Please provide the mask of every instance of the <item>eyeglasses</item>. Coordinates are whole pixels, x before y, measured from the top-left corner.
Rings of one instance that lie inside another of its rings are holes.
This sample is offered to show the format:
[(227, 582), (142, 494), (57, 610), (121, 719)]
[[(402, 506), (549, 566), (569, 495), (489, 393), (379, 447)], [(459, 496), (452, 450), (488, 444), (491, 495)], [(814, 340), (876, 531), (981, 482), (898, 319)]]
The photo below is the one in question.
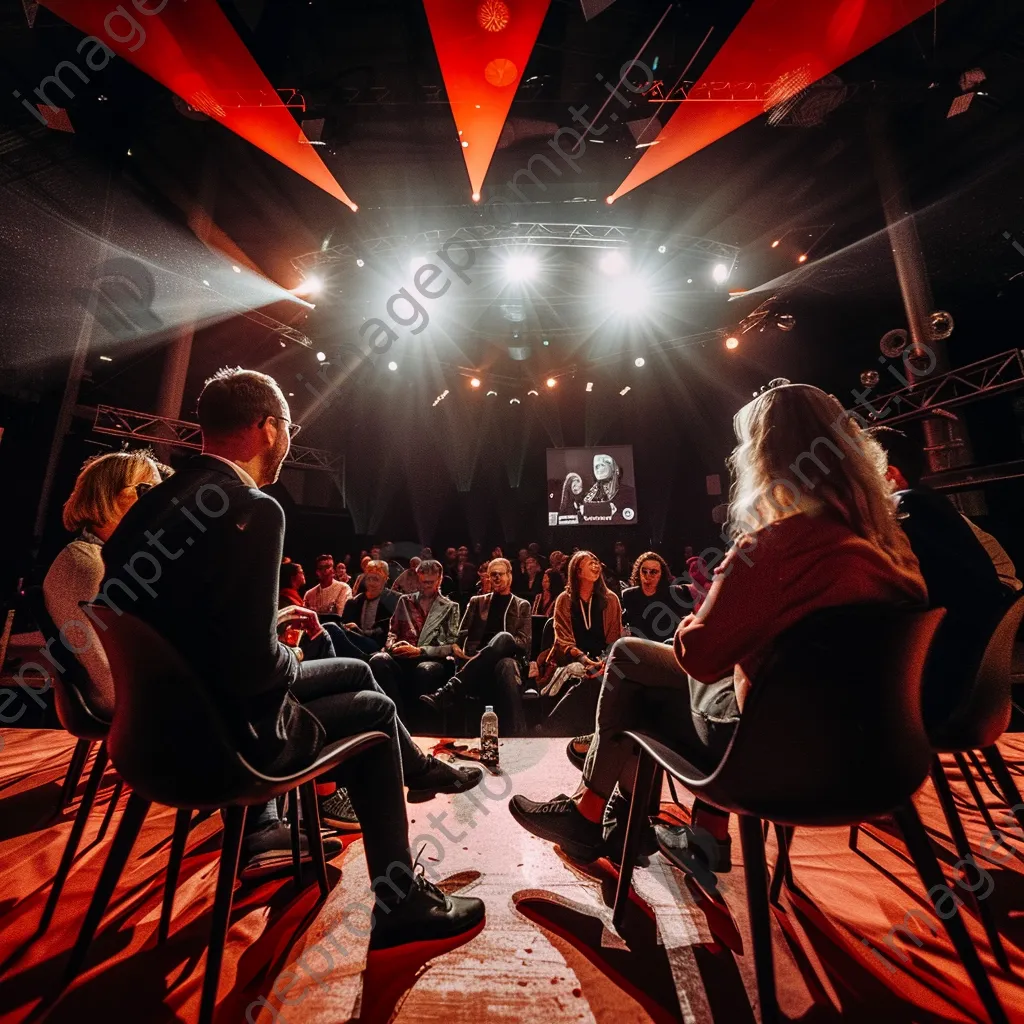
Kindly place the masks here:
[(133, 486), (138, 500), (140, 498), (146, 493), (156, 485), (148, 482), (141, 482)]
[(650, 576), (655, 576), (660, 575), (661, 571), (660, 567), (658, 568), (641, 568), (640, 571), (641, 575)]
[(299, 433), (302, 428), (301, 424), (296, 423), (286, 418), (272, 414), (266, 414), (257, 425), (260, 429), (268, 419), (273, 419), (278, 422), (286, 424), (289, 434), (290, 439), (294, 439)]
[(496, 571), (492, 571), (487, 574), (491, 579), (500, 579), (504, 577), (509, 574), (504, 570), (500, 570)]

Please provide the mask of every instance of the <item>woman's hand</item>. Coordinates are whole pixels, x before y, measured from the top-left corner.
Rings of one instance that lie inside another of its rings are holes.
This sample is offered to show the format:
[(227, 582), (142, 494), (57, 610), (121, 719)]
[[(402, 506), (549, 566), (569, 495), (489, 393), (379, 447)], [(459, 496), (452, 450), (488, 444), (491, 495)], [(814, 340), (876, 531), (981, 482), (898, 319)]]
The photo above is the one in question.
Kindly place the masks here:
[(470, 656), (465, 653), (465, 651), (456, 644), (453, 644), (452, 651), (453, 656), (460, 660), (469, 660)]
[(277, 614), (277, 623), (278, 627), (285, 624), (296, 623), (304, 630), (311, 639), (316, 637), (323, 631), (316, 612), (308, 608), (293, 605), (279, 610)]

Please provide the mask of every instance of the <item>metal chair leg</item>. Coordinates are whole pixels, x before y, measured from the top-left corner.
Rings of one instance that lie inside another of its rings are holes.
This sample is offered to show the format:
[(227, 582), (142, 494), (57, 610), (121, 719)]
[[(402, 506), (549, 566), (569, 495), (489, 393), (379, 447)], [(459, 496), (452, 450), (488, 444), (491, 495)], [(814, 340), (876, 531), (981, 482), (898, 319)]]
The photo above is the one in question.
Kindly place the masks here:
[(150, 802), (132, 791), (128, 800), (99, 879), (91, 902), (66, 966), (63, 982), (65, 986), (75, 978), (85, 961), (89, 948), (101, 922), (104, 913), (150, 808)]
[(994, 835), (999, 831), (976, 783), (971, 767), (962, 753), (954, 753), (954, 758), (990, 833)]
[(173, 911), (173, 902), (191, 821), (192, 813), (191, 809), (177, 809), (165, 881), (163, 898), (156, 942), (161, 945), (168, 937)]
[(791, 867), (790, 852), (790, 844), (794, 830), (793, 827), (788, 827), (776, 823), (774, 827), (778, 849), (778, 857), (771, 878), (769, 893), (769, 902), (777, 906), (783, 883), (795, 890)]
[(89, 814), (93, 806), (107, 764), (106, 743), (102, 743), (98, 751), (80, 804), (63, 852), (38, 928), (37, 934), (42, 934), (48, 927), (55, 911), (58, 900), (70, 871), (82, 837)]
[[(952, 916), (935, 911), (941, 919), (958, 955), (970, 978), (992, 1024), (1008, 1024), (1008, 1018), (994, 991), (962, 918), (954, 903)], [(912, 802), (908, 802), (905, 806), (896, 810), (894, 816), (931, 902), (935, 905), (941, 896), (933, 897), (933, 893), (949, 890), (932, 848), (926, 831)]]
[[(931, 775), (956, 850), (962, 864), (971, 866), (977, 875), (979, 870), (973, 856), (968, 839), (958, 812), (949, 783), (939, 757), (935, 755), (932, 762)], [(973, 890), (969, 890), (976, 910), (988, 938), (994, 957), (1002, 970), (1009, 971), (1009, 963), (989, 900), (979, 899)]]
[(1020, 828), (1024, 830), (1024, 802), (1013, 778), (997, 746), (993, 745), (982, 749), (982, 753), (990, 769), (1001, 792), (1002, 797)]
[(739, 818), (739, 824), (746, 879), (748, 911), (753, 941), (758, 998), (760, 1004), (761, 1024), (778, 1024), (780, 1017), (775, 984), (766, 859), (761, 824), (757, 818), (744, 815)]
[(240, 856), (247, 808), (243, 806), (228, 806), (223, 810), (225, 821), (221, 854), (211, 925), (206, 967), (203, 983), (199, 1016), (199, 1024), (212, 1024), (221, 967), (233, 900), (233, 893)]
[(97, 843), (101, 842), (105, 836), (111, 822), (124, 785), (123, 779), (118, 777), (96, 838)]
[(297, 789), (292, 789), (288, 795), (289, 817), (293, 863), (293, 872), (296, 888), (301, 890), (302, 882), (302, 871), (299, 810), (299, 794)]
[(637, 762), (623, 851), (613, 910), (613, 924), (617, 929), (621, 929), (628, 903), (633, 872), (638, 856), (645, 823), (649, 814), (649, 807), (655, 779), (658, 774), (656, 761), (641, 749)]
[(300, 795), (308, 847), (312, 858), (322, 898), (326, 899), (330, 891), (320, 826), (319, 807), (315, 791), (315, 783), (311, 781), (300, 786)]
[(978, 772), (981, 780), (997, 799), (1002, 799), (1002, 795), (990, 776), (976, 750), (969, 750), (967, 754)]
[(72, 801), (93, 744), (93, 741), (79, 738), (72, 753), (68, 768), (61, 791), (59, 809), (64, 810)]

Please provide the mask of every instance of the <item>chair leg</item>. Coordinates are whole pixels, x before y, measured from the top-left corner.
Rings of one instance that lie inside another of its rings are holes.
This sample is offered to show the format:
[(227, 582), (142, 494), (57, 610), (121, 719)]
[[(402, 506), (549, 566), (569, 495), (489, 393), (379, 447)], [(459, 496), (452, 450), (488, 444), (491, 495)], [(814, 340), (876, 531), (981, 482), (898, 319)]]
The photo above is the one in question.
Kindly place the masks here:
[(211, 1024), (213, 1017), (224, 949), (230, 920), (234, 888), (240, 857), (247, 807), (232, 805), (224, 809), (225, 820), (219, 869), (211, 925), (206, 967), (203, 983), (199, 1016), (199, 1024)]
[(982, 753), (990, 769), (1001, 792), (1003, 798), (1020, 828), (1024, 830), (1024, 802), (1004, 759), (996, 746), (993, 745), (982, 749)]
[(105, 911), (150, 808), (151, 803), (132, 790), (94, 892), (93, 897), (66, 966), (63, 982), (65, 986), (75, 978), (85, 961), (89, 948), (101, 922)]
[(777, 823), (774, 826), (778, 849), (778, 857), (771, 878), (769, 894), (769, 900), (772, 904), (777, 905), (783, 882), (792, 890), (795, 889), (792, 873), (790, 855), (790, 843), (795, 828), (781, 825)]
[(996, 835), (999, 831), (995, 824), (990, 811), (985, 803), (970, 766), (962, 753), (954, 753), (954, 758), (977, 806), (991, 834)]
[(106, 743), (102, 743), (97, 753), (82, 799), (63, 852), (62, 858), (53, 882), (48, 899), (39, 923), (37, 934), (42, 934), (48, 927), (77, 852), (89, 814), (93, 806), (107, 764)]
[(106, 834), (113, 817), (115, 810), (123, 789), (123, 780), (119, 776), (116, 782), (99, 830), (96, 837), (97, 844), (102, 841)]
[(62, 788), (59, 806), (60, 810), (65, 809), (72, 801), (94, 741), (79, 738), (72, 753), (69, 765)]
[(157, 943), (162, 944), (167, 940), (173, 912), (173, 902), (192, 817), (192, 809), (177, 809), (165, 879), (164, 892), (157, 935)]
[(968, 755), (978, 772), (981, 780), (997, 799), (1002, 799), (1002, 795), (990, 776), (978, 754), (975, 750), (968, 750)]
[(857, 843), (859, 830), (859, 826), (855, 824), (851, 826), (849, 836), (849, 849), (853, 851), (857, 851)]
[(775, 984), (767, 874), (764, 843), (761, 824), (757, 818), (741, 815), (739, 823), (746, 879), (748, 909), (754, 949), (755, 969), (761, 1024), (777, 1024), (780, 1018)]
[(311, 781), (300, 786), (300, 795), (306, 834), (308, 847), (312, 857), (322, 899), (326, 899), (330, 892), (320, 827), (319, 808), (315, 790), (315, 783)]
[(297, 789), (292, 789), (288, 795), (289, 817), (293, 863), (294, 880), (297, 889), (301, 889), (302, 883), (302, 871), (299, 811), (299, 794)]
[[(962, 821), (956, 808), (951, 788), (938, 755), (934, 755), (931, 768), (931, 776), (955, 847), (966, 878), (966, 865), (971, 865), (975, 874), (979, 874)], [(979, 919), (983, 926), (989, 941), (994, 957), (1002, 970), (1009, 971), (1009, 963), (989, 901), (985, 899), (979, 899), (974, 890), (969, 890)]]
[(939, 913), (936, 905), (942, 891), (949, 891), (923, 824), (912, 802), (908, 803), (894, 812), (895, 819), (929, 897), (949, 936), (962, 963), (968, 974), (992, 1024), (1008, 1024), (1008, 1018), (994, 991), (962, 918), (954, 903), (952, 916)]
[(656, 761), (645, 752), (641, 750), (637, 762), (624, 846), (613, 908), (613, 925), (621, 930), (628, 902), (633, 872), (639, 852), (640, 844), (648, 814), (655, 778), (658, 774)]

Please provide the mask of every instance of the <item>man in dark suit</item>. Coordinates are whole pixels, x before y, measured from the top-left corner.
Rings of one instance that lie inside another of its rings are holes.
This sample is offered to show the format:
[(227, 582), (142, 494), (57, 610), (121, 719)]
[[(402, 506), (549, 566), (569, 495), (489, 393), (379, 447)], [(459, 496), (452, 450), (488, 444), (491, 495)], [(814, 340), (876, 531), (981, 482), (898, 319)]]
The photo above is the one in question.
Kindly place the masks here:
[(512, 594), (512, 566), (506, 558), (490, 560), (488, 572), (492, 587), (491, 593), (473, 596), (465, 612), (453, 650), (456, 660), (463, 663), (455, 676), (435, 693), (422, 695), (420, 699), (433, 707), (449, 706), (464, 692), (477, 692), (494, 705), (500, 720), (506, 722), (505, 734), (521, 735), (527, 731), (520, 687), (531, 649), (532, 625), (531, 606), (527, 601)]
[(920, 483), (925, 470), (925, 457), (922, 447), (901, 431), (879, 425), (867, 431), (885, 450), (888, 461), (887, 478), (892, 482), (898, 518), (917, 558), (928, 590), (930, 606), (947, 609), (926, 667), (923, 696), (926, 725), (939, 726), (954, 712), (966, 688), (970, 685), (987, 641), (1007, 603), (1006, 592), (988, 554), (967, 523), (947, 497)]
[(337, 653), (366, 660), (382, 649), (387, 638), (390, 622), (398, 603), (399, 594), (387, 587), (389, 576), (389, 566), (385, 560), (371, 560), (364, 571), (363, 590), (347, 602), (342, 617), (342, 623), (346, 632), (341, 641), (348, 643), (348, 648)]
[[(296, 429), (284, 396), (272, 378), (253, 371), (225, 368), (207, 382), (199, 400), (198, 416), (203, 435), (203, 452), (135, 504), (103, 549), (107, 575), (98, 598), (140, 617), (170, 641), (205, 684), (225, 726), (248, 761), (266, 775), (286, 774), (310, 763), (324, 744), (366, 730), (381, 730), (390, 738), (336, 771), (325, 787), (346, 786), (363, 832), (366, 856), (379, 907), (369, 945), (373, 949), (462, 934), (483, 919), (481, 901), (446, 896), (414, 872), (410, 857), (403, 780), (412, 790), (467, 789), (467, 780), (431, 757), (403, 766), (403, 754), (415, 759), (418, 752), (396, 715), (393, 702), (377, 687), (365, 663), (338, 658), (299, 662), (294, 650), (277, 641), (277, 591), (285, 524), (281, 505), (258, 488), (276, 481)], [(312, 631), (320, 628), (314, 612), (298, 611)]]

